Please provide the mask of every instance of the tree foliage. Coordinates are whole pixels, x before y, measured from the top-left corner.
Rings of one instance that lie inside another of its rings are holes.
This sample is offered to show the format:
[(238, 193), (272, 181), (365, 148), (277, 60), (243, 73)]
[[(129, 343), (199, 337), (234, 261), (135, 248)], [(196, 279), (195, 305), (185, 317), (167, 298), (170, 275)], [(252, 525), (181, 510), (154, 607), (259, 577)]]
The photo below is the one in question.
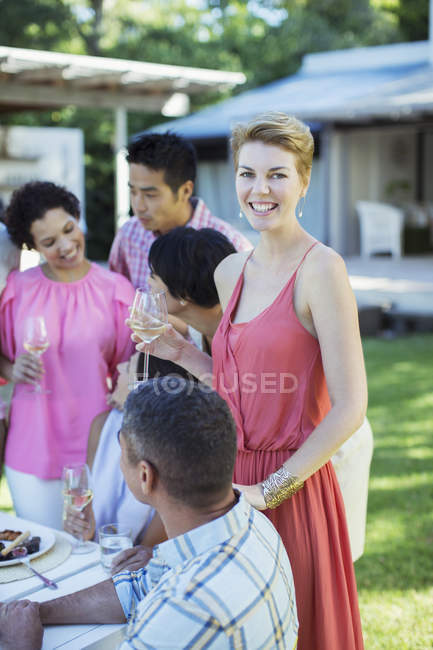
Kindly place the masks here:
[[(0, 43), (4, 45), (182, 65), (244, 71), (248, 84), (236, 92), (295, 73), (305, 53), (356, 46), (380, 44), (402, 40), (415, 40), (425, 38), (429, 0), (203, 0), (192, 3), (188, 0), (36, 0), (0, 0)], [(86, 150), (86, 198), (90, 256), (106, 257), (113, 234), (113, 164), (112, 160), (113, 116), (109, 111), (69, 108), (41, 113), (2, 115), (2, 123), (50, 125), (82, 128), (85, 134)], [(130, 133), (162, 121), (161, 115), (132, 114), (129, 119)], [(197, 109), (215, 100), (215, 95), (208, 93), (192, 99), (192, 108)]]

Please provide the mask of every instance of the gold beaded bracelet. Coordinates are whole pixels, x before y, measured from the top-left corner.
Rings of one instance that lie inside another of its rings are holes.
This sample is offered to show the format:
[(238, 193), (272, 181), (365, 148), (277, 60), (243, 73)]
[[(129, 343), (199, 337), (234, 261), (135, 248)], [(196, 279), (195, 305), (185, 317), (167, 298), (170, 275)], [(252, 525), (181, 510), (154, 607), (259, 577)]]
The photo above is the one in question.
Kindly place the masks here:
[(285, 500), (290, 497), (302, 488), (305, 482), (299, 480), (296, 476), (293, 475), (283, 466), (262, 482), (263, 491), (265, 503), (267, 508), (272, 509), (277, 507)]

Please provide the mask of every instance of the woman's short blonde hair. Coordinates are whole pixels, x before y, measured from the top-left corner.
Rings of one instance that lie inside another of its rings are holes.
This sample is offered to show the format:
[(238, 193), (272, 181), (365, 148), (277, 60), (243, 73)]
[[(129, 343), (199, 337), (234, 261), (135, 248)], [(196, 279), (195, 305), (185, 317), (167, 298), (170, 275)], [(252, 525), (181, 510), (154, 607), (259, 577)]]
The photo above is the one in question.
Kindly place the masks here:
[(260, 141), (266, 144), (278, 146), (293, 153), (296, 158), (296, 168), (302, 181), (307, 185), (310, 175), (314, 150), (314, 141), (309, 127), (298, 119), (281, 112), (266, 112), (257, 116), (245, 124), (238, 124), (233, 128), (230, 142), (233, 154), (235, 168), (238, 168), (240, 148), (247, 142), (254, 141)]

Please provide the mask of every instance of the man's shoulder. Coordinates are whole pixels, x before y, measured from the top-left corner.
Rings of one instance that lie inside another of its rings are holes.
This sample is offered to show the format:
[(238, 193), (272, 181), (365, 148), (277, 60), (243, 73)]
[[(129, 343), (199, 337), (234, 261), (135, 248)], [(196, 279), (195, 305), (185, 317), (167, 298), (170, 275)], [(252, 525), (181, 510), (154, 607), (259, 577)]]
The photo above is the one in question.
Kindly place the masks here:
[[(205, 639), (210, 630), (216, 647), (232, 647), (228, 641), (234, 642), (236, 635), (246, 635), (252, 643), (254, 638), (269, 638), (274, 632), (277, 638), (293, 639), (289, 647), (293, 647), (296, 634), (296, 617), (290, 566), (279, 536), (272, 524), (262, 513), (253, 512), (249, 513), (247, 525), (242, 524), (234, 534), (165, 572), (159, 582), (140, 604), (134, 634), (141, 634), (143, 639), (156, 638), (161, 647), (170, 647), (175, 635), (184, 647), (189, 647), (193, 639)], [(270, 589), (278, 610), (279, 629), (275, 631), (275, 626), (263, 593)]]
[[(171, 583), (169, 574), (165, 575), (169, 583), (176, 587), (180, 594), (184, 592), (190, 593), (195, 586), (199, 588), (206, 583), (208, 587), (223, 590), (232, 581), (224, 579), (218, 581), (218, 575), (228, 575), (237, 570), (242, 574), (247, 575), (249, 571), (263, 572), (263, 579), (267, 580), (267, 572), (273, 562), (279, 562), (281, 556), (286, 555), (280, 536), (271, 522), (264, 514), (250, 508), (246, 511), (247, 517), (246, 525), (242, 525), (232, 535), (199, 553), (174, 569), (176, 580)], [(261, 561), (264, 556), (268, 556), (268, 562), (261, 566)]]
[(116, 239), (122, 241), (122, 242), (130, 240), (136, 241), (138, 239), (145, 240), (147, 236), (151, 236), (151, 233), (144, 228), (137, 217), (132, 217), (121, 226), (116, 235)]

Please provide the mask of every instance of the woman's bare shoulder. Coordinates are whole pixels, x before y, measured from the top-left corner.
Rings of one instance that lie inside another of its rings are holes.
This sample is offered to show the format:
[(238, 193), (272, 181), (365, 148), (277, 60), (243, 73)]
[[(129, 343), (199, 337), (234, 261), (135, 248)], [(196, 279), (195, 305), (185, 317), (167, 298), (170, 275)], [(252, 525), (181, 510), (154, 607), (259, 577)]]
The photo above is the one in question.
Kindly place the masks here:
[(251, 251), (244, 251), (237, 253), (233, 253), (222, 260), (215, 270), (214, 274), (214, 278), (220, 301), (223, 310), (225, 309), (244, 265)]
[(228, 277), (231, 277), (236, 270), (239, 270), (238, 276), (242, 269), (243, 265), (248, 257), (252, 251), (244, 251), (231, 254), (224, 258), (215, 269), (215, 280), (219, 279), (223, 280)]
[(345, 263), (342, 256), (333, 249), (319, 242), (311, 251), (307, 256), (303, 265), (303, 274), (306, 278), (314, 276), (316, 280), (320, 280), (320, 276), (325, 275), (325, 282), (327, 277), (347, 277), (347, 272)]

